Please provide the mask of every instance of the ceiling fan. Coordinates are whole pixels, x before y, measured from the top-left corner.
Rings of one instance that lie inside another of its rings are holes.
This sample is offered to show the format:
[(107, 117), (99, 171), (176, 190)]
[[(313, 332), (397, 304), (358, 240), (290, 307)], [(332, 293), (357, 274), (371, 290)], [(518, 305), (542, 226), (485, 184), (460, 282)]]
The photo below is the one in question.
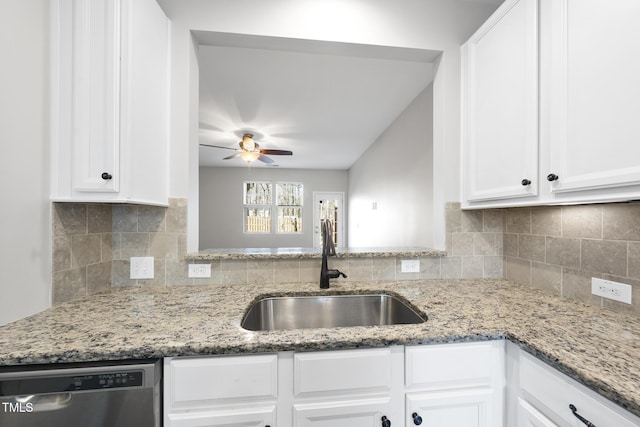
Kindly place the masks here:
[(240, 148), (238, 149), (227, 147), (200, 143), (200, 145), (214, 148), (218, 148), (237, 151), (237, 153), (226, 157), (222, 160), (227, 160), (239, 157), (248, 163), (258, 160), (267, 164), (273, 164), (274, 160), (266, 156), (267, 154), (272, 155), (293, 155), (292, 151), (275, 149), (261, 149), (258, 143), (255, 142), (253, 138), (254, 135), (246, 132), (239, 143)]

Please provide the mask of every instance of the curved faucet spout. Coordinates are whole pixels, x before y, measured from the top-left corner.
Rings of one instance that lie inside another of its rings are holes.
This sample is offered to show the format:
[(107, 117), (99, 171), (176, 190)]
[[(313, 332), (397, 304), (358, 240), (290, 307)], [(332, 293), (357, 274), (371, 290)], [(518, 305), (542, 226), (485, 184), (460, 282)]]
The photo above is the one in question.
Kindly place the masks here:
[(320, 278), (320, 288), (325, 289), (330, 288), (330, 279), (341, 277), (345, 278), (348, 276), (336, 269), (328, 269), (328, 256), (332, 255), (336, 255), (335, 247), (332, 236), (332, 223), (328, 220), (323, 220), (321, 225), (322, 239), (323, 246), (322, 247), (322, 262)]

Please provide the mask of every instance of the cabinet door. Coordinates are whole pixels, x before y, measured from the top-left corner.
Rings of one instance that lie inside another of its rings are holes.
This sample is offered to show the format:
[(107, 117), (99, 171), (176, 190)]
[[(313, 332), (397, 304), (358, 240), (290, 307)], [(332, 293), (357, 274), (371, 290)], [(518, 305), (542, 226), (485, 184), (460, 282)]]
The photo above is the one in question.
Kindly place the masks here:
[(270, 427), (275, 427), (275, 406), (269, 406), (271, 407), (231, 410), (214, 412), (196, 413), (170, 414), (165, 418), (165, 425), (168, 427)]
[(517, 427), (559, 427), (527, 402), (519, 398), (518, 400), (517, 417)]
[(462, 142), (463, 200), (474, 201), (530, 196), (537, 195), (538, 147), (538, 40), (537, 21), (538, 11), (537, 0), (507, 0), (462, 48), (463, 80)]
[[(386, 417), (394, 426), (394, 421), (390, 415), (391, 406), (389, 398), (371, 398), (369, 399), (361, 399), (334, 401), (326, 401), (317, 403), (301, 404), (294, 404), (294, 427), (380, 427), (382, 424), (382, 417)], [(400, 424), (400, 419), (396, 421)]]
[[(542, 30), (551, 32), (548, 44), (550, 73), (548, 86), (544, 88), (545, 106), (550, 112), (545, 116), (549, 123), (548, 139), (550, 162), (548, 173), (557, 175), (558, 179), (551, 183), (551, 192), (617, 187), (640, 184), (640, 121), (637, 113), (640, 109), (640, 33), (637, 24), (640, 20), (640, 3), (636, 0), (554, 0), (544, 4), (549, 6), (549, 26), (545, 25)], [(547, 54), (547, 47), (542, 53)]]
[[(406, 395), (406, 415), (405, 426), (419, 425), (445, 427), (493, 427), (502, 425), (502, 414), (494, 414), (493, 390), (489, 388), (475, 389), (438, 392), (410, 393)], [(421, 422), (416, 421), (416, 417), (421, 417)]]

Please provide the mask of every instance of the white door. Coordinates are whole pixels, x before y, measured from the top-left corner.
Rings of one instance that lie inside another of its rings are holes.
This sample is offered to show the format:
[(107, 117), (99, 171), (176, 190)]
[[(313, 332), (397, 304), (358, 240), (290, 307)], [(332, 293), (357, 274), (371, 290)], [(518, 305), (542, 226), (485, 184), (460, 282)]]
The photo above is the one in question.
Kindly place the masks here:
[(463, 196), (465, 201), (477, 201), (537, 195), (538, 153), (538, 13), (537, 0), (507, 0), (462, 48), (463, 72), (463, 126), (462, 133), (463, 165)]
[[(409, 426), (416, 425), (446, 427), (496, 427), (501, 425), (501, 414), (494, 414), (493, 405), (493, 389), (488, 388), (469, 389), (440, 392), (409, 393), (406, 397), (406, 410), (405, 425)], [(421, 417), (420, 423), (415, 421), (416, 417)]]
[(345, 246), (345, 233), (344, 192), (313, 192), (313, 216), (314, 225), (313, 248), (320, 248), (322, 244), (321, 227), (320, 229), (321, 220), (328, 219), (333, 220), (334, 228), (334, 244), (336, 248)]
[(547, 31), (551, 36), (541, 53), (548, 56), (540, 59), (550, 64), (549, 84), (542, 86), (543, 111), (548, 107), (549, 113), (542, 116), (542, 135), (549, 134), (543, 141), (549, 148), (549, 169), (543, 172), (545, 180), (549, 174), (551, 192), (614, 187), (640, 184), (640, 121), (638, 117), (640, 105), (640, 33), (637, 26), (640, 21), (640, 3), (636, 0), (556, 0), (548, 2), (550, 14), (541, 31)]

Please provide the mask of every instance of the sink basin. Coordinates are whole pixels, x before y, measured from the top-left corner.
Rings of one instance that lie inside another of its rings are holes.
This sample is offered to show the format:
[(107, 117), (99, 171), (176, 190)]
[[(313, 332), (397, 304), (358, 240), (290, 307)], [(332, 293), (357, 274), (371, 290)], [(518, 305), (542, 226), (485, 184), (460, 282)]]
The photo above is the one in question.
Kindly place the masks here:
[(285, 330), (290, 329), (325, 328), (357, 326), (364, 326), (424, 323), (428, 318), (395, 296), (386, 294), (370, 294), (366, 295), (337, 295), (270, 297), (258, 300), (249, 307), (241, 323), (242, 328), (254, 331)]

